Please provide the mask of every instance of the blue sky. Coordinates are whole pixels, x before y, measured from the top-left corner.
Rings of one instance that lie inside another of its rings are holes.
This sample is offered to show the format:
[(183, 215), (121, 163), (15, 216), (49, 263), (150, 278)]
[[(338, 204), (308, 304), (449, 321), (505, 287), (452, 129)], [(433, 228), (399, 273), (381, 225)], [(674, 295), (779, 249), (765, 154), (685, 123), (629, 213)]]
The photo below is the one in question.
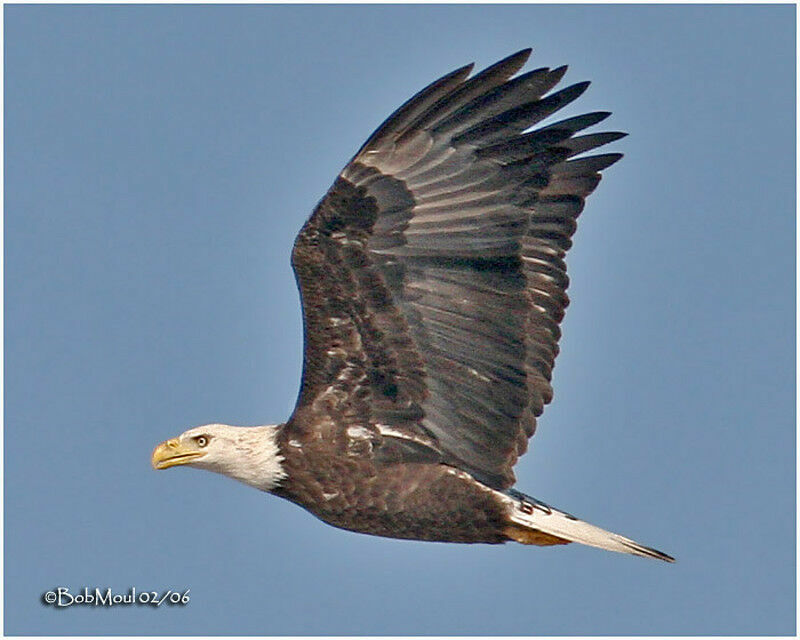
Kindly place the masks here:
[[(5, 6), (5, 633), (14, 634), (793, 634), (795, 627), (795, 155), (795, 22), (793, 6), (38, 6)], [(568, 114), (607, 109), (615, 113), (602, 127), (631, 133), (613, 147), (626, 154), (588, 201), (569, 258), (572, 298), (554, 378), (555, 398), (517, 472), (520, 489), (579, 516), (674, 554), (675, 566), (581, 547), (463, 546), (385, 540), (334, 530), (294, 506), (220, 477), (191, 470), (152, 471), (148, 460), (154, 444), (199, 423), (261, 424), (286, 420), (294, 404), (301, 366), (301, 315), (288, 255), (295, 233), (345, 162), (386, 115), (427, 82), (471, 60), (483, 67), (527, 45), (535, 48), (529, 68), (570, 64), (566, 82), (594, 81)], [(57, 586), (192, 590), (186, 607), (53, 608), (42, 606), (41, 593)]]

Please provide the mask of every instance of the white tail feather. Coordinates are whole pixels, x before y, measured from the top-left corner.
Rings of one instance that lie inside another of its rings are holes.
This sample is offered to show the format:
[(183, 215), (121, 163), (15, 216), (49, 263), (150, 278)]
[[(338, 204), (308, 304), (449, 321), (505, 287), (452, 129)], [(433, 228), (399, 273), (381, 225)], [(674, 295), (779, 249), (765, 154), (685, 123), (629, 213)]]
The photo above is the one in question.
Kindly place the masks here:
[(504, 494), (511, 508), (509, 516), (511, 522), (521, 528), (545, 533), (565, 540), (612, 551), (654, 558), (669, 562), (674, 562), (674, 558), (660, 551), (640, 544), (622, 536), (597, 527), (551, 507), (540, 501), (514, 490), (508, 490)]

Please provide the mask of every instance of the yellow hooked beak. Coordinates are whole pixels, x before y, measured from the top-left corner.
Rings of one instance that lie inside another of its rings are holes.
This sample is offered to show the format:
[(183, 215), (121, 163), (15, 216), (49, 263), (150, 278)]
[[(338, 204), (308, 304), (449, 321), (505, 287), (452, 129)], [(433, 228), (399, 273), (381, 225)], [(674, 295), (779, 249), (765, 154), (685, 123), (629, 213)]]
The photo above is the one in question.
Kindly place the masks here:
[(177, 438), (173, 438), (160, 444), (154, 449), (151, 461), (154, 469), (165, 469), (174, 466), (187, 464), (200, 457), (204, 456), (206, 453), (193, 446), (194, 442), (190, 440), (182, 442)]

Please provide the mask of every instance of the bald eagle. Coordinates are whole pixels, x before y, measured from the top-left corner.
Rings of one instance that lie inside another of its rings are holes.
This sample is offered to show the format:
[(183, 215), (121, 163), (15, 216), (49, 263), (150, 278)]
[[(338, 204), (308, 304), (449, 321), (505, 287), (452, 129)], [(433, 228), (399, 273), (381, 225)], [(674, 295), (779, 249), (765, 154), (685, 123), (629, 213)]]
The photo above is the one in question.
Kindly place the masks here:
[(551, 376), (560, 336), (559, 325), (568, 303), (565, 257), (585, 200), (600, 182), (600, 172), (619, 160), (621, 153), (583, 154), (625, 136), (617, 131), (576, 135), (610, 115), (599, 111), (532, 128), (579, 97), (590, 83), (584, 81), (553, 92), (567, 67), (537, 69), (518, 75), (531, 53), (527, 48), (470, 77), (470, 64), (437, 79), (401, 106), (374, 132), (339, 175), (296, 237), (291, 259), (302, 299), (305, 343), (301, 389), (294, 412), (285, 424), (245, 427), (212, 424), (194, 428), (155, 447), (151, 461), (156, 470), (183, 465), (217, 472), (294, 502), (332, 526), (377, 536), (430, 541), (556, 545), (576, 542), (604, 549), (672, 561), (670, 556), (594, 526), (513, 489), (513, 467), (535, 430), (537, 418), (552, 398)]

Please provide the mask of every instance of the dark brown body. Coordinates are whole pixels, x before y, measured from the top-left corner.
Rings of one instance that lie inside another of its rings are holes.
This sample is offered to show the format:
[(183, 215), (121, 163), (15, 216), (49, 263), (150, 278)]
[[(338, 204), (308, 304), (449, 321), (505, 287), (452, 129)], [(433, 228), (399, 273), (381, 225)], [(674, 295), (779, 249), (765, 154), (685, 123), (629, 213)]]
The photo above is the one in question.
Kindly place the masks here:
[(285, 430), (279, 440), (284, 467), (289, 476), (272, 492), (305, 508), (323, 521), (336, 527), (379, 536), (408, 539), (468, 543), (502, 543), (510, 539), (503, 531), (508, 526), (505, 506), (493, 490), (478, 482), (467, 473), (443, 464), (420, 462), (384, 462), (380, 450), (380, 439), (367, 437), (341, 437), (335, 443), (309, 434), (308, 438), (291, 437)]

